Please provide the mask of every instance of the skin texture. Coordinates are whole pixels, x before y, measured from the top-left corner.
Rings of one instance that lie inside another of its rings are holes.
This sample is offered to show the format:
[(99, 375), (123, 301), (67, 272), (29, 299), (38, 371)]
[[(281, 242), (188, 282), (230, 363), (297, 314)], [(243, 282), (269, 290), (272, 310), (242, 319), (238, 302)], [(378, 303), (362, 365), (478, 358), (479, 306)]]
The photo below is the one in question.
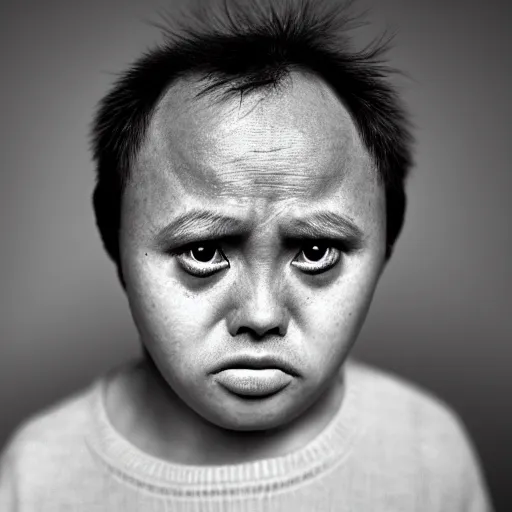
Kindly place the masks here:
[[(225, 464), (281, 455), (299, 448), (319, 434), (331, 420), (343, 399), (344, 387), (340, 369), (360, 331), (385, 262), (385, 196), (369, 156), (346, 109), (326, 84), (314, 77), (294, 71), (282, 88), (221, 101), (211, 96), (195, 99), (200, 86), (193, 78), (175, 83), (160, 101), (123, 198), (120, 243), (122, 266), (130, 308), (142, 341), (157, 367), (143, 362), (127, 381), (111, 385), (107, 398), (107, 411), (117, 429), (141, 449), (175, 462), (194, 464)], [(288, 386), (271, 397), (257, 400), (242, 399), (221, 387), (212, 372), (224, 359), (240, 353), (279, 355), (294, 366), (296, 373)], [(291, 240), (296, 234), (293, 222), (319, 210), (339, 214), (358, 228), (358, 239), (351, 245), (346, 243), (347, 232), (338, 234), (342, 250), (328, 249), (327, 256), (340, 255), (339, 261), (331, 268), (315, 275), (303, 270), (305, 241)], [(214, 263), (228, 260), (230, 265), (207, 277), (197, 277), (187, 272), (193, 256), (188, 245), (180, 255), (173, 254), (186, 242), (202, 242), (208, 232), (191, 223), (182, 223), (179, 231), (164, 228), (178, 216), (198, 208), (237, 218), (244, 224), (228, 239), (218, 240)]]

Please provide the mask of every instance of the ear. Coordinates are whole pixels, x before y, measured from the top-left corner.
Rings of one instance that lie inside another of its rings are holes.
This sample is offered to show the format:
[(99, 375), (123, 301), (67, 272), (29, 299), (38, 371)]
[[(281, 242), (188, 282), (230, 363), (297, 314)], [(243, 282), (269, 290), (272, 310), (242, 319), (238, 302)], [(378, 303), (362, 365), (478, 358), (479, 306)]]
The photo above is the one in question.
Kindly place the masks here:
[(394, 249), (397, 239), (400, 234), (403, 227), (407, 203), (403, 182), (401, 185), (390, 186), (386, 187), (386, 253), (385, 257), (387, 262), (390, 258)]
[(127, 289), (122, 273), (120, 261), (119, 244), (120, 204), (120, 194), (115, 186), (109, 185), (105, 180), (99, 180), (96, 185), (93, 194), (93, 206), (95, 214), (96, 224), (100, 233), (104, 248), (117, 267), (117, 273), (123, 289)]

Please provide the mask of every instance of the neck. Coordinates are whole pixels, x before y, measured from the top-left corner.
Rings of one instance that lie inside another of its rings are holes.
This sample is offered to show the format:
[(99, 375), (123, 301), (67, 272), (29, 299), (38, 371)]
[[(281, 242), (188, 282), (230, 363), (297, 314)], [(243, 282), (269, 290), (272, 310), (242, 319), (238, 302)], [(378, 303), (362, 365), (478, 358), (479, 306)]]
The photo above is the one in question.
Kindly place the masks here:
[(339, 409), (344, 393), (344, 385), (341, 372), (316, 403), (295, 420), (279, 428), (263, 431), (237, 431), (227, 430), (212, 424), (186, 405), (173, 391), (162, 376), (147, 353), (142, 361), (122, 379), (113, 382), (107, 394), (107, 411), (115, 428), (134, 445), (149, 454), (173, 463), (195, 465), (215, 465), (236, 464), (285, 455), (301, 448), (314, 439), (327, 425)]

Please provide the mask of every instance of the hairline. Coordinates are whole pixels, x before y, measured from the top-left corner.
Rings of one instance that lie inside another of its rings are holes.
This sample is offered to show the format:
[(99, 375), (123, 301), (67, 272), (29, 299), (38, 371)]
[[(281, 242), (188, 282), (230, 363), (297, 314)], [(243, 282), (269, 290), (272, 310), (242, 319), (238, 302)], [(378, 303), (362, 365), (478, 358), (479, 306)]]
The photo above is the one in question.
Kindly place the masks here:
[[(213, 98), (216, 105), (226, 105), (234, 100), (236, 91), (231, 91), (227, 86), (212, 90), (207, 89), (207, 85), (200, 86), (206, 82), (215, 83), (215, 78), (208, 77), (199, 69), (192, 69), (180, 75), (173, 77), (163, 90), (161, 94), (148, 114), (144, 129), (134, 153), (130, 158), (128, 167), (121, 190), (123, 196), (125, 188), (133, 178), (135, 170), (139, 167), (141, 155), (149, 141), (150, 128), (155, 117), (174, 87), (182, 83), (187, 83), (198, 89), (187, 101), (191, 100), (191, 106), (198, 104), (193, 101), (208, 97)], [(240, 98), (240, 107), (245, 96), (254, 97), (260, 95), (260, 101), (265, 101), (269, 95), (285, 95), (290, 88), (291, 78), (294, 73), (299, 74), (301, 78), (312, 79), (317, 82), (316, 88), (319, 82), (329, 88), (346, 113), (371, 164), (371, 172), (375, 175), (380, 186), (385, 186), (384, 178), (379, 170), (379, 165), (376, 158), (366, 143), (356, 120), (335, 87), (326, 79), (314, 70), (303, 65), (291, 63), (287, 68), (284, 74), (274, 83), (263, 85), (249, 91), (239, 92)], [(232, 78), (231, 83), (235, 84), (243, 78)], [(323, 95), (323, 90), (319, 88)]]

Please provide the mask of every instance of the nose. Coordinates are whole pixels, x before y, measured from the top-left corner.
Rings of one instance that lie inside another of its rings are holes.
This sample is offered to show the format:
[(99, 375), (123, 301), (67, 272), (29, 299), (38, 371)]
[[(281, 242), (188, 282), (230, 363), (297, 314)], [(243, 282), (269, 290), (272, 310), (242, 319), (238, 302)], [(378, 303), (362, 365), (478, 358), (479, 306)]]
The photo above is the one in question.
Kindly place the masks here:
[(269, 335), (285, 336), (288, 328), (289, 314), (283, 296), (281, 283), (271, 276), (266, 276), (241, 285), (237, 295), (237, 304), (228, 317), (228, 331), (233, 336), (244, 333), (248, 333), (259, 339)]

